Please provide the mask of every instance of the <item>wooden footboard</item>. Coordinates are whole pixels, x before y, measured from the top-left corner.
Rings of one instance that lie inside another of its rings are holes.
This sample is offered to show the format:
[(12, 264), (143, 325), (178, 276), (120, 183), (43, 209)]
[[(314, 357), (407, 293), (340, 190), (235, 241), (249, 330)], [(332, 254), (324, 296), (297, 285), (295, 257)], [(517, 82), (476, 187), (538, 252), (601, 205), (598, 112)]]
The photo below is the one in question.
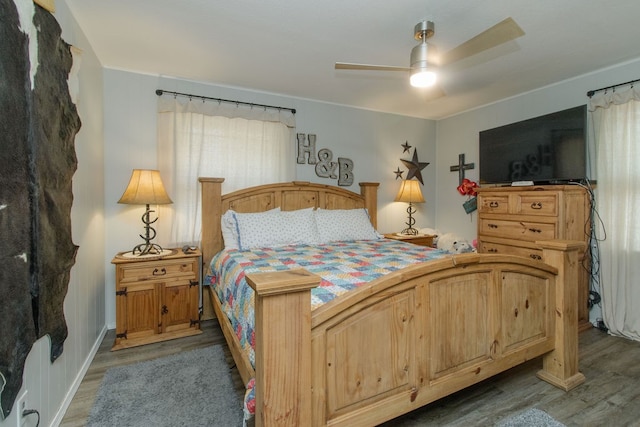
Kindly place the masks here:
[(567, 391), (585, 380), (577, 365), (577, 312), (576, 299), (579, 255), (584, 248), (581, 242), (555, 241), (541, 243), (548, 264), (512, 256), (467, 254), (414, 266), (384, 278), (310, 312), (309, 289), (318, 284), (318, 278), (303, 271), (246, 275), (256, 293), (256, 332), (259, 339), (256, 344), (256, 425), (272, 426), (327, 425), (375, 425), (410, 411), (536, 357), (544, 355), (539, 377)]

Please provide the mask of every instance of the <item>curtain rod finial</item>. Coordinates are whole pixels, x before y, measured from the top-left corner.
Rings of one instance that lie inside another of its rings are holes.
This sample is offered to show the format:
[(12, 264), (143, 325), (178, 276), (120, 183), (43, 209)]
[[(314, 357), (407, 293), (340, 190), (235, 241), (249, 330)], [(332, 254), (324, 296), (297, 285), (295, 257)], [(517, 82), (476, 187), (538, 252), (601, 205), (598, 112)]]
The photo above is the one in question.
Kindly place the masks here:
[(163, 94), (163, 90), (159, 89), (158, 88), (155, 92), (157, 96), (162, 96)]

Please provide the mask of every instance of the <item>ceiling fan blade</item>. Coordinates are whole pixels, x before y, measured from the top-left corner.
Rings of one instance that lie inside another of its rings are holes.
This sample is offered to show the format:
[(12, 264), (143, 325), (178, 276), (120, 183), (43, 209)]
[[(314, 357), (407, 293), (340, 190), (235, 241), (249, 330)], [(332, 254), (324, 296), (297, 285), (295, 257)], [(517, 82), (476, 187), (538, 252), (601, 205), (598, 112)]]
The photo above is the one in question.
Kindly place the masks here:
[(435, 86), (427, 88), (420, 89), (421, 91), (425, 101), (430, 101), (446, 96), (446, 92), (444, 90), (440, 85), (436, 84)]
[(410, 71), (410, 68), (406, 67), (390, 66), (372, 65), (366, 64), (351, 63), (335, 62), (335, 69), (348, 70), (360, 70), (383, 71)]
[(519, 25), (510, 17), (477, 35), (451, 50), (443, 54), (440, 59), (440, 65), (448, 64), (476, 54), (515, 39), (524, 35), (525, 33)]

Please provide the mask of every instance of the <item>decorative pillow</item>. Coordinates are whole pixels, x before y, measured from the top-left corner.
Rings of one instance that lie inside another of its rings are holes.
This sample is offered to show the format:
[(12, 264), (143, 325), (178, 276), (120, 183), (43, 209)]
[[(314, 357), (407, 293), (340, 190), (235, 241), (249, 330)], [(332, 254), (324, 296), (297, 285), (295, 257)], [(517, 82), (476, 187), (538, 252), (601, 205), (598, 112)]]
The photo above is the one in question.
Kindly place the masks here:
[(228, 210), (221, 216), (221, 229), (225, 249), (239, 249), (239, 241), (237, 224), (234, 215), (263, 215), (280, 211), (279, 207), (265, 212), (254, 214), (256, 213), (249, 214), (237, 213), (232, 210)]
[(314, 219), (313, 207), (294, 211), (285, 211), (275, 212), (268, 215), (252, 214), (234, 215), (237, 224), (239, 248), (245, 250), (262, 247), (274, 247), (292, 244), (318, 244), (318, 234)]
[(373, 227), (366, 209), (360, 208), (361, 209), (332, 210), (318, 209), (315, 214), (320, 243), (327, 243), (335, 241), (362, 240), (374, 240), (384, 238)]

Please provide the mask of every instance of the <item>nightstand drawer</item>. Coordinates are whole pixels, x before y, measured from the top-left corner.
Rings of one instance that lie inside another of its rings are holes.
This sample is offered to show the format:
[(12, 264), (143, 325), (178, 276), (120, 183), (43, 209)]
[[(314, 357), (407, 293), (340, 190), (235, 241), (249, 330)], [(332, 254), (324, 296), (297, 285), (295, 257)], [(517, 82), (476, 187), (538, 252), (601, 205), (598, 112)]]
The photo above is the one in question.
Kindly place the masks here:
[(120, 282), (131, 282), (153, 280), (173, 279), (178, 278), (195, 278), (194, 263), (181, 261), (168, 262), (164, 262), (129, 266), (122, 266), (120, 270), (121, 273)]
[(556, 238), (556, 228), (555, 224), (545, 223), (540, 223), (521, 221), (514, 221), (491, 219), (481, 218), (479, 222), (479, 233), (482, 234), (505, 238), (521, 239), (531, 241), (550, 239)]

